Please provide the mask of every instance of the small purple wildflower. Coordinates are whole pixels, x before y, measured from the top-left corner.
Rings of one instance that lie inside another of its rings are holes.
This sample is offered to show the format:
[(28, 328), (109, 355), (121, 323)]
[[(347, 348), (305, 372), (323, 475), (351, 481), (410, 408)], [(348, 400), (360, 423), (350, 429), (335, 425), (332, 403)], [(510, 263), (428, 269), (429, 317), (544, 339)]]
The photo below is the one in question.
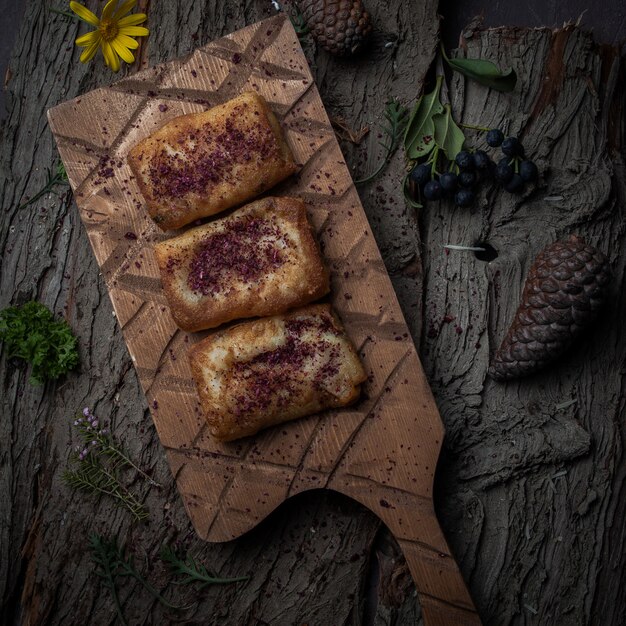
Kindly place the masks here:
[(106, 434), (106, 429), (97, 430), (99, 423), (98, 419), (91, 411), (89, 407), (82, 408), (82, 416), (78, 416), (72, 423), (81, 431), (82, 435), (86, 435), (87, 441), (84, 445), (75, 446), (75, 450), (78, 454), (79, 461), (84, 460), (92, 449), (99, 444), (98, 437)]

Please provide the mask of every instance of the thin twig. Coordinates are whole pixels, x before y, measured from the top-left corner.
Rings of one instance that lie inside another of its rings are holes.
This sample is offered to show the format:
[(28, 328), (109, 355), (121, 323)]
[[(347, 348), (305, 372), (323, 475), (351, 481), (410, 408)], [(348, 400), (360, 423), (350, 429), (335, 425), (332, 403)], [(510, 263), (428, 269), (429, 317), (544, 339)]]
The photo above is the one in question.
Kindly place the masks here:
[(444, 249), (464, 251), (481, 252), (486, 252), (486, 249), (481, 247), (468, 246), (449, 244), (443, 245)]
[(386, 137), (386, 141), (379, 142), (385, 153), (383, 158), (378, 168), (371, 174), (361, 179), (355, 181), (355, 184), (363, 184), (376, 178), (385, 168), (388, 165), (396, 151), (401, 144), (408, 118), (408, 109), (397, 101), (392, 99), (387, 102), (385, 109), (384, 116), (389, 126), (382, 124), (381, 129)]
[(18, 211), (36, 202), (40, 198), (48, 193), (52, 192), (57, 185), (69, 186), (69, 183), (66, 171), (62, 163), (57, 165), (56, 172), (53, 177), (51, 169), (47, 169), (48, 180), (43, 189), (42, 189), (26, 202), (19, 206)]

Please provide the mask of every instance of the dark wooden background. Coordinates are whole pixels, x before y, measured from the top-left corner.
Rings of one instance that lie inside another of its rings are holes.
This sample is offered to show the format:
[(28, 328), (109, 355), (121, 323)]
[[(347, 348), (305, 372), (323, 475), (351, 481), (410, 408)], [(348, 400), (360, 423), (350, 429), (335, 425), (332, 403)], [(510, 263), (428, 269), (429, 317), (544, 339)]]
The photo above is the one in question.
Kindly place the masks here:
[[(626, 623), (624, 405), (624, 249), (624, 72), (614, 48), (597, 46), (580, 31), (465, 28), (463, 42), (470, 56), (484, 55), (516, 68), (521, 78), (515, 94), (498, 95), (454, 77), (449, 95), (457, 118), (487, 126), (508, 124), (547, 174), (539, 187), (520, 200), (486, 188), (475, 211), (461, 212), (442, 202), (417, 213), (404, 207), (398, 184), (403, 167), (400, 153), (381, 180), (359, 190), (430, 380), (448, 432), (436, 489), (438, 513), (485, 624), (621, 624)], [(368, 511), (337, 494), (316, 492), (293, 498), (247, 536), (225, 545), (207, 545), (196, 539), (178, 497), (74, 203), (51, 195), (20, 212), (18, 205), (43, 185), (46, 168), (58, 159), (44, 115), (50, 106), (113, 80), (100, 61), (83, 67), (72, 43), (80, 26), (46, 11), (47, 2), (27, 2), (10, 60), (0, 158), (0, 251), (0, 308), (37, 298), (68, 319), (81, 343), (81, 369), (57, 383), (35, 388), (27, 384), (27, 373), (0, 354), (0, 624), (113, 624), (115, 617), (112, 601), (95, 576), (86, 546), (89, 531), (118, 536), (133, 551), (155, 585), (183, 603), (197, 601), (195, 608), (181, 615), (166, 612), (131, 580), (120, 595), (129, 624), (233, 624), (385, 625), (417, 623), (420, 613), (408, 571), (393, 539)], [(557, 368), (520, 384), (497, 385), (484, 378), (489, 355), (511, 319), (529, 263), (543, 245), (570, 232), (578, 232), (609, 254), (617, 274), (611, 300), (599, 324)], [(409, 103), (419, 92), (437, 47), (437, 2), (369, 3), (377, 29), (369, 52), (354, 61), (333, 60), (306, 39), (303, 43), (328, 111), (355, 129), (377, 125), (389, 93)], [(125, 512), (68, 490), (59, 479), (71, 448), (70, 416), (88, 404), (164, 487), (158, 489), (136, 484), (151, 512), (148, 524), (132, 524)], [(151, 64), (180, 56), (200, 44), (272, 14), (269, 1), (179, 3), (151, 0), (148, 11), (151, 31), (144, 57)], [(222, 575), (251, 575), (248, 583), (202, 591), (172, 587), (157, 556), (161, 543), (181, 540), (197, 558)], [(602, 40), (611, 44), (624, 29), (624, 7), (599, 3), (582, 21), (593, 22)], [(557, 25), (580, 12), (569, 2), (566, 16), (558, 3), (529, 2), (525, 25)], [(487, 265), (464, 253), (443, 255), (441, 244), (490, 240), (500, 255)], [(441, 3), (447, 40), (454, 41), (477, 5), (467, 2), (457, 13), (453, 1)], [(374, 165), (376, 131), (358, 147), (344, 141), (345, 156), (359, 174)], [(499, 3), (486, 12), (487, 21), (521, 22), (520, 14)]]

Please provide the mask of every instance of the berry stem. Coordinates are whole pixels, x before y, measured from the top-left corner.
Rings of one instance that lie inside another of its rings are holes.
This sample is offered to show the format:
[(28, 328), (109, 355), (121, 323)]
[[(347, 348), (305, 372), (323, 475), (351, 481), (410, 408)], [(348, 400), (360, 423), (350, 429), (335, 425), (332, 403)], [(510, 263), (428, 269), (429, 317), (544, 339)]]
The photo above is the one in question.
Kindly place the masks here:
[(515, 174), (519, 174), (519, 167), (520, 161), (519, 157), (515, 157), (514, 160), (514, 170)]
[(458, 125), (464, 128), (472, 129), (477, 130), (481, 132), (488, 132), (493, 129), (480, 126), (468, 124), (463, 123), (459, 122)]
[(435, 145), (430, 157), (428, 163), (431, 163), (431, 180), (434, 179), (436, 173), (437, 173), (436, 169), (438, 157), (439, 147), (438, 145)]

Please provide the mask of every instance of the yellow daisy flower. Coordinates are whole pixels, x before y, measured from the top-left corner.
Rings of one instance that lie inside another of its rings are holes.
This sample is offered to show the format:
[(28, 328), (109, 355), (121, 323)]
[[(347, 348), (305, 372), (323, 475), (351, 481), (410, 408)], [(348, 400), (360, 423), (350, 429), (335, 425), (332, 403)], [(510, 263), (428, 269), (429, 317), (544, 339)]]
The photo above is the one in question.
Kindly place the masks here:
[(92, 59), (100, 47), (106, 64), (114, 72), (120, 71), (120, 58), (129, 64), (134, 62), (135, 58), (131, 50), (137, 49), (139, 45), (133, 37), (147, 36), (150, 32), (147, 28), (138, 25), (147, 20), (147, 15), (142, 13), (127, 15), (136, 5), (137, 0), (109, 0), (104, 8), (100, 19), (82, 4), (74, 1), (70, 1), (70, 9), (81, 19), (97, 29), (79, 37), (75, 41), (76, 45), (86, 49), (81, 53), (80, 61), (85, 63)]

